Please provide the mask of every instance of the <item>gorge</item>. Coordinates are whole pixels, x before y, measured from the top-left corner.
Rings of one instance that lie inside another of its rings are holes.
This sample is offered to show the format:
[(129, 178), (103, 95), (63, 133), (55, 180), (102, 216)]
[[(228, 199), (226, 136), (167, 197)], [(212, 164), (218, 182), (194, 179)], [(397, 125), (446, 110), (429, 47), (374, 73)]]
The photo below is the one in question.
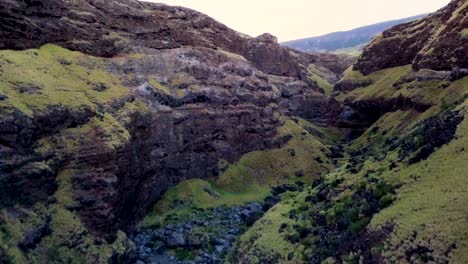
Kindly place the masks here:
[(373, 39), (358, 58), (328, 53), (306, 53), (281, 46), (275, 37), (267, 33), (257, 37), (250, 37), (235, 31), (203, 14), (186, 8), (129, 0), (0, 0), (0, 263), (393, 263), (466, 263), (468, 259), (468, 168), (466, 162), (468, 158), (468, 104), (468, 3), (463, 0), (452, 0), (448, 6), (421, 19), (392, 27)]

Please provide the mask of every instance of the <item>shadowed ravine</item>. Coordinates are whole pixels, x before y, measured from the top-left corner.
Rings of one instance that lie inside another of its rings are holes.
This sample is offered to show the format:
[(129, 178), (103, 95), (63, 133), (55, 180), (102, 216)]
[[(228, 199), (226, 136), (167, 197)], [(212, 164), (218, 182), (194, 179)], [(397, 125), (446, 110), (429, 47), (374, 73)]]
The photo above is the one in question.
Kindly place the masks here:
[(358, 57), (328, 53), (306, 53), (281, 46), (270, 33), (253, 38), (239, 33), (203, 14), (186, 8), (128, 0), (103, 1), (99, 0), (0, 0), (0, 263), (381, 263), (464, 263), (468, 262), (467, 175), (468, 124), (467, 113), (468, 83), (467, 2), (454, 0), (446, 7), (421, 19), (392, 27), (375, 37)]

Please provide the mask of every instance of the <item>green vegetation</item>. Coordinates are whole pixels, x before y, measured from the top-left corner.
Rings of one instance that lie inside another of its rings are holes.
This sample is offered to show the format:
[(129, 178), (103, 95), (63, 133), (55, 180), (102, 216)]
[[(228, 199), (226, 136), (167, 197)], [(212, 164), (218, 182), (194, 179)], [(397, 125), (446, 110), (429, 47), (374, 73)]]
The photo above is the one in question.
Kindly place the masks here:
[[(286, 183), (293, 183), (297, 181), (310, 183), (334, 167), (328, 158), (329, 148), (307, 131), (307, 128), (317, 128), (301, 118), (297, 122), (284, 118), (284, 125), (278, 129), (277, 138), (288, 136), (292, 137), (284, 146), (278, 149), (251, 152), (242, 156), (238, 162), (231, 164), (222, 160), (219, 165), (223, 173), (216, 179), (207, 180), (195, 179), (184, 181), (168, 191), (141, 223), (141, 227), (157, 226), (172, 216), (185, 217), (184, 215), (198, 208), (208, 208), (226, 205), (239, 205), (254, 201), (259, 201), (268, 196), (272, 187)], [(336, 141), (339, 136), (336, 132), (330, 133), (326, 130), (322, 130), (324, 142)]]
[[(0, 94), (5, 95), (5, 100), (0, 101), (0, 108), (8, 113), (12, 109), (16, 109), (29, 116), (46, 114), (54, 108), (58, 110), (83, 113), (83, 119), (88, 121), (62, 130), (56, 133), (38, 140), (33, 147), (35, 152), (41, 156), (46, 156), (50, 153), (56, 153), (56, 158), (61, 159), (91, 147), (114, 150), (128, 143), (130, 135), (125, 127), (131, 120), (132, 115), (145, 115), (149, 109), (143, 102), (131, 98), (129, 89), (123, 86), (121, 77), (108, 72), (108, 65), (105, 59), (85, 55), (53, 45), (45, 45), (39, 49), (20, 51), (0, 50)], [(12, 263), (105, 263), (115, 254), (121, 254), (128, 249), (128, 240), (123, 232), (119, 232), (116, 240), (112, 244), (91, 234), (81, 221), (76, 211), (71, 209), (77, 206), (72, 190), (72, 178), (76, 172), (72, 160), (67, 169), (57, 172), (57, 190), (47, 203), (38, 203), (29, 208), (19, 207), (0, 210), (0, 251)], [(44, 233), (31, 250), (20, 249), (27, 233), (36, 230)], [(31, 163), (34, 168), (51, 171), (53, 160)]]
[(352, 150), (357, 151), (368, 146), (375, 146), (385, 144), (387, 140), (400, 136), (401, 132), (414, 126), (418, 121), (420, 117), (420, 113), (415, 110), (410, 109), (405, 111), (399, 110), (394, 112), (390, 112), (385, 114), (376, 122), (359, 137), (352, 142), (349, 147)]
[(204, 209), (221, 206), (240, 205), (250, 202), (260, 200), (267, 196), (270, 190), (269, 188), (260, 186), (256, 192), (231, 192), (217, 186), (215, 181), (207, 181), (199, 179), (192, 179), (185, 181), (170, 189), (154, 207), (141, 223), (141, 227), (147, 227), (158, 226), (167, 221), (174, 218), (182, 218), (189, 217), (194, 212), (196, 212), (200, 209)]
[(312, 64), (311, 63), (307, 69), (309, 73), (309, 79), (317, 83), (318, 86), (324, 90), (326, 95), (330, 95), (333, 91), (333, 85), (327, 80), (326, 79), (326, 75), (329, 74), (334, 74), (329, 72), (329, 70), (322, 67), (319, 68), (317, 65)]
[(15, 225), (13, 218), (9, 216), (3, 209), (0, 213), (0, 219), (2, 219), (4, 223), (0, 227), (0, 250), (4, 252), (9, 262), (14, 263), (27, 263), (27, 262), (21, 251), (19, 249), (16, 244), (22, 237), (22, 230), (19, 225)]
[(70, 208), (77, 205), (77, 203), (72, 196), (72, 185), (71, 178), (74, 174), (75, 172), (73, 170), (69, 169), (60, 172), (57, 177), (58, 184), (58, 188), (54, 196), (57, 200), (58, 203), (65, 208)]
[[(267, 214), (242, 236), (235, 255), (229, 259), (231, 263), (253, 262), (292, 263), (312, 262), (317, 263), (334, 263), (338, 260), (348, 263), (356, 263), (372, 256), (382, 258), (390, 263), (423, 262), (436, 262), (465, 263), (468, 259), (468, 225), (466, 219), (467, 210), (465, 204), (468, 199), (465, 162), (468, 158), (468, 130), (467, 77), (451, 82), (417, 80), (414, 74), (409, 66), (405, 66), (386, 70), (366, 76), (349, 69), (343, 79), (355, 81), (372, 80), (374, 84), (337, 95), (342, 101), (377, 100), (386, 100), (403, 95), (417, 102), (433, 105), (423, 113), (410, 108), (387, 113), (382, 116), (358, 138), (345, 147), (350, 158), (342, 167), (324, 176), (322, 181), (272, 208)], [(452, 128), (457, 131), (452, 140), (449, 132)], [(458, 121), (461, 114), (463, 120), (457, 127)]]
[[(367, 81), (373, 82), (370, 85), (358, 88), (346, 93), (337, 94), (337, 99), (342, 101), (387, 100), (402, 97), (410, 98), (416, 103), (432, 105), (439, 105), (444, 99), (446, 104), (455, 104), (466, 92), (466, 88), (468, 84), (468, 77), (453, 82), (430, 80), (418, 80), (417, 74), (430, 75), (429, 70), (422, 70), (417, 73), (412, 71), (411, 65), (391, 68), (375, 72), (367, 76), (363, 76), (360, 72), (352, 70), (352, 67), (346, 71), (341, 81), (364, 83)], [(425, 113), (423, 117), (426, 118), (437, 113), (441, 109), (436, 107)]]
[[(30, 209), (19, 209), (27, 218), (18, 219), (12, 216), (5, 209), (0, 211), (0, 219), (4, 220), (0, 227), (0, 249), (3, 250), (11, 263), (86, 263), (90, 262), (99, 263), (106, 263), (109, 258), (115, 253), (123, 253), (126, 249), (126, 238), (124, 232), (119, 232), (117, 240), (113, 244), (108, 244), (100, 238), (90, 235), (77, 216), (72, 212), (64, 208), (59, 204), (48, 207), (38, 204)], [(27, 256), (24, 255), (24, 251), (19, 250), (18, 245), (23, 241), (24, 233), (44, 225), (48, 226), (51, 233), (47, 235), (37, 244), (35, 248), (29, 251)], [(97, 245), (96, 241), (100, 241), (99, 246)]]
[[(247, 153), (234, 163), (219, 161), (220, 175), (216, 178), (187, 180), (168, 190), (140, 224), (140, 228), (149, 228), (203, 214), (213, 207), (241, 205), (253, 201), (260, 201), (269, 195), (272, 187), (282, 184), (300, 182), (310, 185), (302, 191), (283, 193), (281, 202), (272, 208), (242, 236), (227, 262), (240, 263), (273, 263), (334, 262), (357, 263), (370, 256), (376, 256), (392, 263), (409, 262), (464, 263), (468, 262), (468, 209), (466, 205), (468, 198), (468, 164), (468, 76), (452, 82), (426, 78), (432, 74), (427, 69), (415, 73), (410, 65), (386, 69), (366, 76), (349, 68), (341, 81), (368, 84), (348, 92), (334, 91), (325, 71), (315, 65), (309, 65), (309, 77), (329, 95), (333, 93), (340, 101), (350, 103), (370, 101), (380, 103), (403, 97), (412, 100), (404, 108), (385, 113), (357, 139), (344, 146), (346, 163), (339, 167), (333, 162), (331, 147), (341, 145), (342, 134), (338, 129), (319, 127), (299, 118), (280, 117), (282, 122), (275, 140), (289, 139), (279, 148)], [(92, 113), (86, 121), (38, 140), (32, 149), (43, 156), (53, 152), (58, 159), (93, 148), (102, 148), (106, 151), (116, 151), (130, 141), (130, 133), (126, 128), (134, 115), (142, 115), (150, 111), (144, 103), (131, 97), (121, 78), (106, 71), (107, 61), (51, 45), (46, 45), (39, 49), (23, 51), (0, 51), (0, 93), (6, 97), (0, 103), (0, 111), (14, 108), (31, 117), (57, 107), (77, 112), (85, 109)], [(106, 263), (110, 257), (129, 249), (127, 237), (121, 232), (112, 244), (89, 233), (76, 212), (77, 202), (73, 196), (72, 179), (76, 172), (72, 160), (67, 168), (58, 172), (56, 192), (47, 203), (38, 203), (28, 208), (17, 207), (0, 210), (0, 252), (12, 263)], [(153, 78), (148, 78), (148, 83), (163, 95), (182, 97), (190, 90), (197, 91), (202, 88), (197, 85), (185, 86), (192, 77), (180, 72), (170, 78), (166, 87)], [(27, 233), (43, 227), (49, 228), (34, 247), (26, 251), (20, 249)], [(192, 260), (193, 251), (177, 249), (172, 254), (182, 259)], [(52, 167), (52, 161), (31, 162), (31, 167), (46, 170)], [(111, 34), (110, 38), (123, 43), (127, 39)], [(246, 59), (221, 50), (224, 55), (241, 60)], [(413, 104), (427, 105), (428, 109), (417, 109)], [(133, 54), (130, 58), (141, 59), (142, 54)], [(193, 231), (202, 237), (204, 229)], [(467, 37), (465, 28), (460, 35)], [(454, 136), (449, 133), (451, 129), (457, 132)]]
[(74, 110), (85, 108), (97, 111), (98, 105), (108, 104), (118, 99), (124, 98), (129, 95), (128, 89), (122, 86), (118, 77), (104, 70), (104, 60), (75, 52), (53, 45), (45, 45), (39, 49), (20, 51), (0, 50), (0, 93), (9, 97), (6, 101), (0, 102), (1, 105), (10, 104), (24, 113), (31, 116), (35, 111), (46, 111), (48, 107), (59, 106)]
[(229, 58), (232, 59), (244, 62), (248, 62), (246, 58), (241, 55), (234, 53), (230, 52), (220, 49), (217, 50), (217, 51), (223, 54)]
[(460, 33), (463, 38), (464, 38), (468, 37), (468, 28), (464, 28), (466, 29), (463, 29)]
[[(404, 98), (410, 103), (406, 103), (407, 109), (398, 111), (394, 113), (387, 113), (365, 133), (357, 140), (353, 141), (354, 149), (366, 146), (370, 141), (380, 141), (383, 143), (393, 137), (397, 136), (400, 131), (408, 130), (413, 126), (419, 122), (437, 114), (441, 111), (446, 111), (461, 103), (467, 91), (468, 83), (468, 76), (452, 82), (431, 80), (418, 79), (418, 74), (423, 76), (434, 74), (427, 70), (422, 70), (417, 73), (413, 72), (410, 65), (387, 69), (373, 73), (367, 76), (363, 76), (360, 72), (354, 71), (350, 68), (345, 73), (342, 81), (364, 83), (371, 80), (372, 84), (347, 92), (336, 94), (336, 98), (341, 101), (350, 103), (366, 101), (383, 103), (400, 98)], [(420, 113), (410, 107), (416, 107), (416, 104), (429, 106), (428, 110)]]
[(158, 82), (153, 78), (149, 78), (149, 84), (155, 88), (157, 90), (167, 95), (171, 94), (170, 93), (170, 89), (167, 87)]
[(347, 93), (339, 95), (336, 97), (342, 100), (351, 98), (355, 100), (361, 100), (383, 98), (389, 98), (395, 95), (399, 88), (394, 87), (393, 85), (404, 77), (412, 74), (412, 69), (411, 65), (391, 68), (375, 72), (367, 76), (362, 75), (361, 73), (350, 68), (346, 70), (341, 81), (355, 82), (364, 83), (368, 81), (373, 83), (365, 87), (359, 88)]
[(241, 237), (238, 252), (245, 252), (245, 258), (254, 263), (267, 261), (272, 252), (279, 254), (277, 257), (280, 261), (274, 263), (301, 263), (308, 262), (312, 259), (323, 261), (330, 257), (339, 256), (339, 246), (343, 243), (356, 243), (358, 236), (365, 236), (362, 232), (370, 221), (371, 217), (382, 208), (389, 206), (395, 198), (394, 186), (378, 180), (380, 174), (357, 174), (349, 175), (349, 164), (327, 175), (322, 183), (308, 188), (298, 195), (282, 202), (270, 211)]
[(299, 119), (298, 123), (291, 120), (286, 120), (283, 126), (279, 128), (277, 137), (292, 136), (291, 140), (282, 148), (263, 151), (256, 151), (246, 154), (237, 162), (228, 166), (224, 173), (219, 177), (218, 182), (219, 186), (232, 191), (256, 191), (258, 186), (272, 187), (283, 183), (299, 181), (310, 183), (318, 177), (324, 172), (332, 170), (334, 167), (331, 163), (327, 155), (329, 152), (328, 147), (311, 134), (304, 129), (308, 122)]
[(362, 54), (362, 50), (364, 47), (364, 45), (360, 45), (355, 47), (340, 49), (335, 51), (332, 53), (339, 54), (343, 54), (348, 55), (354, 57), (358, 57)]
[(89, 122), (77, 127), (64, 129), (52, 136), (41, 138), (37, 143), (35, 147), (36, 152), (45, 154), (51, 152), (57, 152), (62, 156), (75, 153), (90, 147), (96, 147), (97, 145), (111, 149), (116, 149), (128, 143), (130, 139), (130, 134), (124, 126), (130, 122), (130, 117), (135, 114), (143, 114), (147, 113), (148, 109), (146, 105), (140, 101), (136, 100), (132, 102), (128, 102), (113, 115), (106, 113), (97, 117), (92, 118)]
[[(0, 250), (3, 250), (11, 263), (107, 263), (107, 260), (114, 254), (118, 253), (123, 254), (128, 248), (126, 235), (122, 232), (119, 232), (116, 241), (110, 244), (107, 243), (102, 239), (89, 234), (87, 230), (81, 222), (76, 213), (69, 210), (75, 203), (72, 196), (70, 178), (73, 172), (71, 171), (64, 171), (58, 176), (59, 182), (59, 187), (54, 196), (58, 202), (49, 206), (38, 203), (31, 209), (20, 208), (14, 209), (21, 213), (22, 217), (13, 216), (9, 210), (5, 209), (0, 210), (0, 220), (2, 220), (2, 224), (0, 224)], [(24, 241), (25, 234), (39, 228), (47, 228), (51, 234), (45, 234), (43, 238), (35, 245), (34, 249), (28, 250), (26, 256), (25, 251), (19, 249), (19, 245)]]
[(452, 14), (451, 18), (447, 21), (450, 22), (451, 22), (458, 17), (460, 17), (460, 13), (467, 9), (468, 7), (468, 3), (464, 2), (466, 3), (463, 4), (455, 10), (454, 11)]
[[(290, 242), (284, 234), (292, 232), (293, 226), (297, 223), (288, 217), (289, 212), (301, 206), (294, 201), (304, 201), (304, 194), (300, 194), (294, 199), (284, 200), (279, 204), (270, 209), (267, 214), (253, 225), (241, 238), (235, 252), (229, 258), (229, 262), (236, 263), (302, 263), (301, 254), (306, 248), (302, 245), (296, 245)], [(294, 254), (293, 258), (287, 259), (290, 253)]]
[[(171, 95), (177, 97), (183, 97), (185, 96), (187, 92), (183, 89), (179, 88), (179, 86), (185, 83), (188, 77), (186, 75), (182, 74), (177, 74), (170, 80), (172, 89), (160, 83), (154, 79), (155, 78), (150, 77), (148, 83), (158, 91), (166, 95)], [(197, 90), (197, 86), (196, 85), (192, 85), (191, 87), (190, 85), (191, 90)]]
[[(452, 82), (428, 81), (417, 81), (414, 74), (408, 66), (404, 66), (376, 72), (368, 76), (364, 76), (358, 72), (349, 68), (342, 79), (348, 81), (359, 81), (370, 80), (374, 83), (366, 87), (358, 88), (350, 92), (336, 95), (340, 100), (350, 102), (356, 102), (364, 100), (377, 101), (383, 102), (403, 96), (410, 99), (414, 102), (431, 106), (427, 111), (421, 113), (414, 109), (399, 110), (394, 112), (390, 112), (385, 114), (357, 139), (352, 142), (351, 149), (358, 150), (364, 147), (374, 146), (379, 144), (383, 144), (395, 137), (400, 137), (402, 131), (408, 131), (417, 124), (422, 121), (441, 112), (452, 110), (458, 105), (464, 102), (467, 93), (468, 81), (468, 77)], [(426, 70), (421, 70), (420, 74)]]
[[(385, 255), (391, 261), (401, 259), (404, 253), (400, 250), (402, 246), (413, 248), (420, 246), (432, 247), (433, 252), (431, 256), (436, 263), (446, 261), (449, 256), (452, 263), (464, 263), (468, 258), (468, 222), (466, 221), (468, 194), (466, 187), (468, 183), (467, 175), (468, 167), (466, 163), (468, 156), (468, 110), (464, 108), (465, 119), (459, 126), (454, 140), (441, 148), (426, 160), (398, 171), (399, 181), (406, 183), (398, 193), (398, 198), (392, 206), (378, 214), (372, 221), (371, 227), (375, 229), (390, 221), (396, 225), (392, 237), (388, 240), (384, 249)], [(452, 244), (456, 244), (456, 248), (450, 249)], [(444, 252), (450, 252), (447, 257)]]

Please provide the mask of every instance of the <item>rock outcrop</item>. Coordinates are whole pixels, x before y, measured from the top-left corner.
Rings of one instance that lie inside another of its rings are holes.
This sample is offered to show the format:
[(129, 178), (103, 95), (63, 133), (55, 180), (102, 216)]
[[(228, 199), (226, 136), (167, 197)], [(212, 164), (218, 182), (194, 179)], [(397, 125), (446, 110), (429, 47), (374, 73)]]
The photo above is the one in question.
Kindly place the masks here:
[(426, 68), (437, 70), (452, 70), (458, 68), (468, 68), (468, 51), (467, 38), (468, 18), (467, 14), (468, 10), (468, 5), (466, 1), (462, 0), (453, 0), (449, 5), (438, 11), (422, 19), (393, 27), (378, 36), (365, 48), (354, 69), (358, 70), (367, 75), (373, 72), (387, 68), (412, 64), (415, 70)]
[[(35, 211), (36, 204), (45, 204), (46, 212), (39, 222), (46, 225), (61, 220), (61, 212), (73, 219), (77, 216), (87, 229), (74, 228), (62, 236), (77, 237), (70, 250), (84, 244), (88, 234), (106, 239), (109, 243), (119, 238), (117, 229), (128, 230), (167, 189), (185, 179), (213, 177), (219, 173), (219, 160), (234, 162), (247, 152), (276, 148), (285, 144), (289, 138), (276, 138), (277, 129), (281, 124), (277, 115), (300, 115), (320, 125), (330, 125), (339, 113), (340, 103), (321, 94), (321, 89), (308, 77), (307, 66), (312, 63), (320, 65), (337, 76), (345, 69), (334, 60), (324, 60), (319, 56), (294, 51), (279, 45), (275, 37), (268, 34), (253, 38), (238, 33), (204, 15), (189, 9), (129, 0), (108, 1), (94, 0), (31, 0), (25, 1), (1, 0), (0, 15), (0, 130), (0, 208), (10, 209), (17, 206)], [(26, 223), (34, 219), (26, 214), (12, 219)], [(59, 235), (60, 230), (52, 230), (52, 237)]]
[(0, 48), (18, 49), (35, 48), (47, 43), (54, 43), (70, 49), (98, 56), (109, 57), (140, 50), (145, 48), (158, 49), (171, 49), (186, 46), (194, 46), (225, 50), (234, 53), (242, 55), (266, 73), (296, 77), (304, 77), (299, 63), (306, 65), (316, 60), (314, 56), (303, 53), (299, 57), (290, 54), (290, 49), (280, 46), (272, 35), (264, 35), (258, 38), (252, 38), (235, 31), (207, 16), (195, 11), (181, 7), (173, 7), (162, 4), (149, 3), (132, 0), (105, 1), (99, 0), (82, 0), (78, 1), (64, 0), (36, 0), (26, 1), (2, 0), (2, 5), (0, 11)]
[(340, 167), (316, 181), (291, 199), (286, 198), (276, 205), (242, 235), (234, 252), (228, 259), (228, 263), (415, 263), (419, 262), (452, 263), (466, 263), (468, 234), (461, 232), (468, 225), (466, 203), (467, 167), (463, 161), (468, 158), (468, 93), (466, 29), (468, 3), (463, 0), (454, 0), (446, 7), (423, 19), (394, 27), (372, 41), (353, 67), (346, 71), (342, 79), (335, 85), (331, 100), (321, 108), (315, 103), (313, 108), (305, 108), (304, 114), (324, 113), (320, 109), (332, 109), (335, 104), (342, 105), (334, 124), (347, 134), (348, 142), (338, 146), (332, 156)]

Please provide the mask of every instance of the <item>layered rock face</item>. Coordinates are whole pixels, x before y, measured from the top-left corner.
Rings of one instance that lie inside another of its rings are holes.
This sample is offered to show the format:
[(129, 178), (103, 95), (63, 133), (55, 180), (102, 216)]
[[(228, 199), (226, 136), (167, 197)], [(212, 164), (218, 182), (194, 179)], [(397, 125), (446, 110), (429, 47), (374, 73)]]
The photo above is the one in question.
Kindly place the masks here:
[[(466, 2), (455, 0), (447, 7), (425, 19), (395, 27), (373, 41), (353, 68), (346, 71), (342, 80), (332, 89), (353, 60), (329, 54), (306, 54), (279, 46), (274, 36), (266, 34), (253, 38), (238, 33), (204, 15), (188, 9), (128, 0), (0, 0), (0, 262), (37, 263), (118, 263), (133, 245), (120, 230), (128, 231), (169, 188), (188, 179), (222, 178), (221, 185), (236, 184), (235, 180), (263, 184), (261, 192), (282, 180), (298, 180), (289, 200), (274, 207), (241, 238), (238, 249), (230, 256), (233, 263), (283, 262), (359, 261), (428, 259), (442, 262), (463, 257), (466, 248), (465, 237), (454, 236), (454, 230), (466, 227), (465, 213), (453, 215), (457, 228), (446, 230), (445, 207), (461, 213), (467, 189), (447, 192), (465, 185), (463, 161), (466, 157), (466, 69), (466, 32)], [(201, 192), (209, 200), (226, 198), (206, 182), (187, 193)], [(182, 192), (167, 200), (182, 203), (195, 199)], [(418, 222), (403, 219), (425, 209), (429, 217), (420, 217)], [(338, 142), (347, 135), (357, 139), (344, 146)], [(406, 186), (407, 197), (397, 195), (401, 186)], [(280, 197), (271, 197), (269, 208), (279, 201)], [(343, 164), (343, 147), (350, 158)], [(139, 250), (148, 248), (145, 237)], [(435, 228), (430, 233), (424, 230), (428, 225)], [(305, 186), (303, 181), (315, 182), (312, 186)], [(437, 241), (428, 247), (426, 241)], [(418, 204), (430, 200), (431, 204)]]
[(341, 145), (344, 159), (341, 166), (290, 199), (285, 199), (271, 209), (239, 238), (238, 247), (228, 259), (229, 263), (461, 263), (467, 262), (468, 242), (466, 208), (468, 179), (465, 161), (468, 157), (468, 92), (466, 28), (468, 3), (464, 1), (454, 0), (447, 7), (418, 21), (394, 27), (372, 41), (354, 66), (346, 71), (342, 79), (335, 85), (333, 95), (343, 106), (337, 126), (351, 129), (351, 140)]
[[(281, 95), (280, 90), (268, 83), (268, 76), (252, 67), (245, 60), (229, 57), (238, 55), (224, 53), (202, 48), (179, 48), (163, 52), (155, 51), (141, 59), (119, 58), (105, 61), (105, 66), (110, 73), (125, 79), (124, 83), (129, 91), (122, 96), (98, 105), (103, 110), (86, 108), (72, 109), (50, 100), (45, 108), (33, 108), (32, 117), (12, 107), (5, 107), (2, 116), (2, 184), (6, 192), (2, 192), (2, 206), (11, 206), (17, 203), (29, 205), (48, 198), (56, 189), (55, 176), (65, 168), (73, 170), (74, 197), (81, 203), (77, 208), (90, 228), (105, 234), (114, 234), (113, 230), (126, 226), (135, 219), (170, 186), (187, 178), (201, 178), (218, 175), (218, 160), (236, 161), (245, 152), (278, 146), (285, 142), (272, 140), (279, 122), (273, 115)], [(105, 120), (104, 113), (116, 117), (121, 127), (112, 125), (109, 134), (105, 131), (107, 124), (97, 126), (88, 131), (74, 131), (65, 141), (77, 141), (78, 147), (70, 151), (61, 137), (65, 130), (83, 126), (94, 120)], [(126, 105), (139, 101), (145, 106), (142, 111), (131, 111), (123, 116), (118, 112), (127, 111)], [(43, 140), (53, 147), (41, 153), (37, 149)], [(106, 145), (114, 134), (121, 136), (111, 149)], [(96, 89), (110, 89), (109, 84), (98, 81)], [(17, 89), (20, 84), (16, 83), (13, 89)], [(38, 87), (38, 94), (44, 88)], [(124, 222), (119, 223), (116, 218)]]
[[(320, 56), (301, 53), (279, 46), (275, 38), (267, 34), (254, 39), (238, 33), (204, 15), (188, 9), (128, 0), (110, 1), (33, 0), (29, 1), (2, 0), (0, 10), (0, 48), (16, 50), (1, 51), (0, 77), (2, 81), (0, 92), (0, 206), (12, 211), (15, 206), (28, 209), (43, 203), (47, 209), (40, 221), (24, 214), (16, 220), (47, 223), (61, 221), (62, 211), (79, 216), (87, 229), (73, 228), (68, 236), (78, 237), (79, 245), (85, 244), (88, 229), (92, 235), (105, 237), (110, 243), (116, 239), (118, 229), (129, 229), (168, 188), (185, 179), (218, 176), (218, 161), (234, 162), (247, 152), (283, 146), (289, 139), (276, 137), (277, 129), (281, 124), (277, 116), (298, 114), (321, 125), (330, 125), (339, 113), (340, 104), (332, 98), (324, 96), (315, 82), (309, 79), (306, 65), (314, 63), (324, 68), (337, 78), (345, 68), (334, 57), (325, 61)], [(68, 49), (42, 44), (53, 43)]]
[(302, 53), (290, 54), (290, 50), (280, 46), (274, 38), (262, 37), (254, 39), (239, 33), (198, 12), (183, 7), (171, 7), (161, 4), (147, 3), (134, 0), (105, 1), (99, 0), (82, 0), (78, 1), (58, 0), (50, 1), (40, 0), (24, 1), (4, 0), (0, 9), (1, 19), (0, 36), (2, 40), (0, 48), (21, 49), (38, 47), (46, 43), (54, 43), (70, 49), (84, 52), (92, 55), (109, 57), (122, 53), (134, 51), (138, 47), (157, 49), (170, 49), (185, 46), (196, 46), (217, 49), (221, 49), (242, 55), (250, 61), (261, 70), (267, 73), (297, 77), (303, 76), (298, 62), (307, 65), (315, 60), (314, 56)]
[[(425, 87), (422, 83), (431, 81), (445, 88), (455, 81), (463, 78), (468, 72), (468, 49), (466, 31), (468, 21), (467, 12), (468, 6), (466, 1), (453, 0), (445, 7), (436, 12), (416, 21), (394, 26), (373, 39), (365, 48), (362, 55), (358, 59), (356, 64), (344, 74), (343, 78), (335, 85), (334, 90), (341, 93), (337, 98), (347, 105), (341, 115), (338, 126), (358, 128), (366, 128), (386, 113), (401, 110), (412, 109), (418, 112), (424, 112), (436, 103), (421, 96), (424, 92), (409, 91), (405, 92), (406, 87)], [(360, 91), (364, 88), (367, 93)]]
[(436, 70), (452, 70), (458, 68), (468, 68), (468, 46), (466, 45), (467, 37), (468, 19), (467, 15), (468, 9), (468, 4), (462, 0), (451, 1), (448, 6), (426, 17), (416, 21), (396, 26), (386, 31), (377, 37), (365, 48), (363, 53), (358, 62), (354, 67), (366, 75), (376, 71), (391, 67), (413, 64), (415, 70), (425, 68)]
[[(251, 151), (277, 147), (286, 142), (281, 140), (272, 140), (279, 122), (273, 115), (275, 108), (274, 103), (281, 95), (267, 81), (267, 76), (253, 68), (246, 62), (233, 60), (226, 54), (205, 49), (181, 48), (165, 52), (156, 52), (137, 62), (131, 61), (117, 62), (114, 70), (123, 74), (129, 70), (143, 76), (151, 76), (152, 80), (132, 80), (135, 84), (133, 94), (151, 108), (148, 114), (133, 119), (127, 128), (132, 138), (119, 154), (105, 158), (105, 163), (91, 161), (91, 165), (97, 169), (118, 164), (113, 173), (119, 177), (118, 193), (110, 207), (118, 212), (110, 215), (111, 219), (104, 219), (94, 214), (96, 208), (87, 205), (84, 210), (90, 213), (89, 218), (93, 219), (89, 225), (95, 228), (103, 224), (102, 228), (107, 232), (108, 223), (123, 220), (121, 228), (130, 224), (141, 216), (145, 211), (135, 205), (148, 207), (169, 187), (188, 178), (204, 178), (218, 175), (218, 161), (222, 159), (233, 163), (243, 154)], [(77, 182), (96, 181), (96, 174), (77, 175)], [(89, 197), (103, 197), (97, 193), (85, 191), (78, 196)], [(169, 88), (160, 83), (170, 84), (173, 90), (168, 93), (164, 90)], [(87, 159), (96, 151), (85, 154)], [(133, 189), (137, 192), (127, 192)]]

